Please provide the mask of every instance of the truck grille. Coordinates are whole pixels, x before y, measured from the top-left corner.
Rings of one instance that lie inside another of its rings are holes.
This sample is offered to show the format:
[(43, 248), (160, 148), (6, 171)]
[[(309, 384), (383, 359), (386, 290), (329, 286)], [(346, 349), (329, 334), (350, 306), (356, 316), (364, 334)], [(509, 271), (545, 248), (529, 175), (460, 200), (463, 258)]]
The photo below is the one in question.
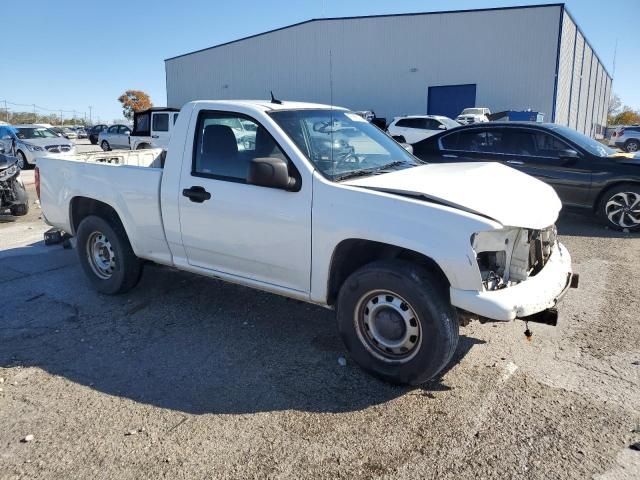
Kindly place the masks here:
[(55, 153), (63, 153), (68, 152), (71, 150), (71, 146), (67, 145), (47, 145), (49, 146), (45, 146), (45, 148), (48, 152)]

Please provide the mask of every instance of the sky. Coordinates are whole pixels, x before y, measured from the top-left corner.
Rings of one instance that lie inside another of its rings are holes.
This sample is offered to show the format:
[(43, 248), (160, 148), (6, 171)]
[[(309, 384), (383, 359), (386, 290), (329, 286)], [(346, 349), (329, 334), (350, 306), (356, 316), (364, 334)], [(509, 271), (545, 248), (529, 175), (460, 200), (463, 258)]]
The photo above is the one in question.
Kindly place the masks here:
[[(166, 102), (164, 59), (312, 18), (419, 12), (554, 3), (550, 0), (320, 0), (311, 1), (271, 0), (244, 0), (240, 2), (225, 2), (217, 0), (111, 0), (107, 2), (31, 0), (3, 2), (1, 30), (4, 45), (0, 70), (0, 109), (4, 101), (66, 111), (65, 115), (89, 116), (89, 105), (94, 123), (98, 120), (109, 122), (122, 116), (117, 97), (127, 89), (140, 89), (147, 92), (156, 106), (163, 106)], [(624, 104), (640, 110), (640, 40), (637, 34), (640, 15), (640, 0), (566, 0), (565, 4), (610, 72), (614, 72), (614, 53), (617, 47), (613, 92), (619, 94)], [(9, 109), (31, 111), (33, 107), (20, 107), (9, 104)]]

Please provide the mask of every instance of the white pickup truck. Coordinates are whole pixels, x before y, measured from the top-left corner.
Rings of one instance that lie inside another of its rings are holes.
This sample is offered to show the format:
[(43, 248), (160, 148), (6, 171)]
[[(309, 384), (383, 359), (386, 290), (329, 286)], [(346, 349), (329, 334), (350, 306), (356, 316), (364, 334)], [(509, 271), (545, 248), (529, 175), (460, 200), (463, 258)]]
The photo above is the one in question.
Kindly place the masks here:
[[(352, 357), (366, 370), (388, 381), (416, 385), (436, 376), (450, 360), (457, 346), (459, 326), (472, 318), (497, 321), (520, 319), (556, 324), (556, 303), (573, 282), (570, 254), (556, 239), (555, 223), (562, 205), (550, 186), (515, 170), (495, 163), (423, 164), (380, 130), (348, 110), (321, 105), (274, 101), (195, 101), (182, 107), (166, 152), (154, 149), (39, 158), (36, 184), (46, 222), (76, 236), (80, 263), (96, 290), (112, 295), (130, 290), (139, 281), (145, 260), (253, 287), (337, 310), (338, 329)], [(246, 126), (240, 135), (234, 125), (240, 121)]]

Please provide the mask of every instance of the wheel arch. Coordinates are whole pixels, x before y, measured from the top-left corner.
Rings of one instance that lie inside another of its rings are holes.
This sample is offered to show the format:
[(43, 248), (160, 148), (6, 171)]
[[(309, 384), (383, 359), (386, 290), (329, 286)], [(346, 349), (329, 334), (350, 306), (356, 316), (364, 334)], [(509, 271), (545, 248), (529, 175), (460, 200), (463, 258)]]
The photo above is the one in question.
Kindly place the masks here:
[(594, 212), (597, 212), (598, 208), (606, 194), (615, 188), (624, 185), (632, 185), (636, 187), (640, 188), (640, 181), (636, 180), (619, 180), (609, 184), (602, 188), (595, 198), (592, 208)]
[(354, 272), (365, 265), (378, 260), (400, 259), (410, 261), (419, 265), (434, 273), (439, 280), (448, 288), (451, 283), (442, 269), (435, 260), (428, 256), (419, 252), (392, 244), (357, 238), (350, 238), (342, 241), (336, 246), (332, 254), (327, 283), (327, 290), (326, 301), (327, 305), (334, 305), (339, 291), (345, 280)]
[(77, 196), (72, 198), (69, 204), (69, 213), (70, 225), (72, 230), (71, 234), (75, 235), (79, 226), (81, 221), (88, 216), (93, 215), (98, 216), (108, 221), (118, 223), (126, 233), (126, 229), (117, 211), (110, 205), (104, 202), (89, 197)]

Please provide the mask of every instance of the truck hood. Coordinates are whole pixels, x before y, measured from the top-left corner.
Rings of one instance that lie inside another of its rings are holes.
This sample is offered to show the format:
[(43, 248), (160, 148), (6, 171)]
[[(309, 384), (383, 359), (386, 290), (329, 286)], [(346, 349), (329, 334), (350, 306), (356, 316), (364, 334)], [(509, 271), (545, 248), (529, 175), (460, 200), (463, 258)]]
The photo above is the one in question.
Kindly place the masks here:
[(554, 224), (561, 208), (561, 203), (555, 191), (548, 185), (528, 175), (498, 163), (473, 163), (429, 164), (384, 174), (349, 180), (342, 183), (352, 186), (361, 187), (401, 195), (419, 197), (492, 219), (506, 226), (542, 229)]

